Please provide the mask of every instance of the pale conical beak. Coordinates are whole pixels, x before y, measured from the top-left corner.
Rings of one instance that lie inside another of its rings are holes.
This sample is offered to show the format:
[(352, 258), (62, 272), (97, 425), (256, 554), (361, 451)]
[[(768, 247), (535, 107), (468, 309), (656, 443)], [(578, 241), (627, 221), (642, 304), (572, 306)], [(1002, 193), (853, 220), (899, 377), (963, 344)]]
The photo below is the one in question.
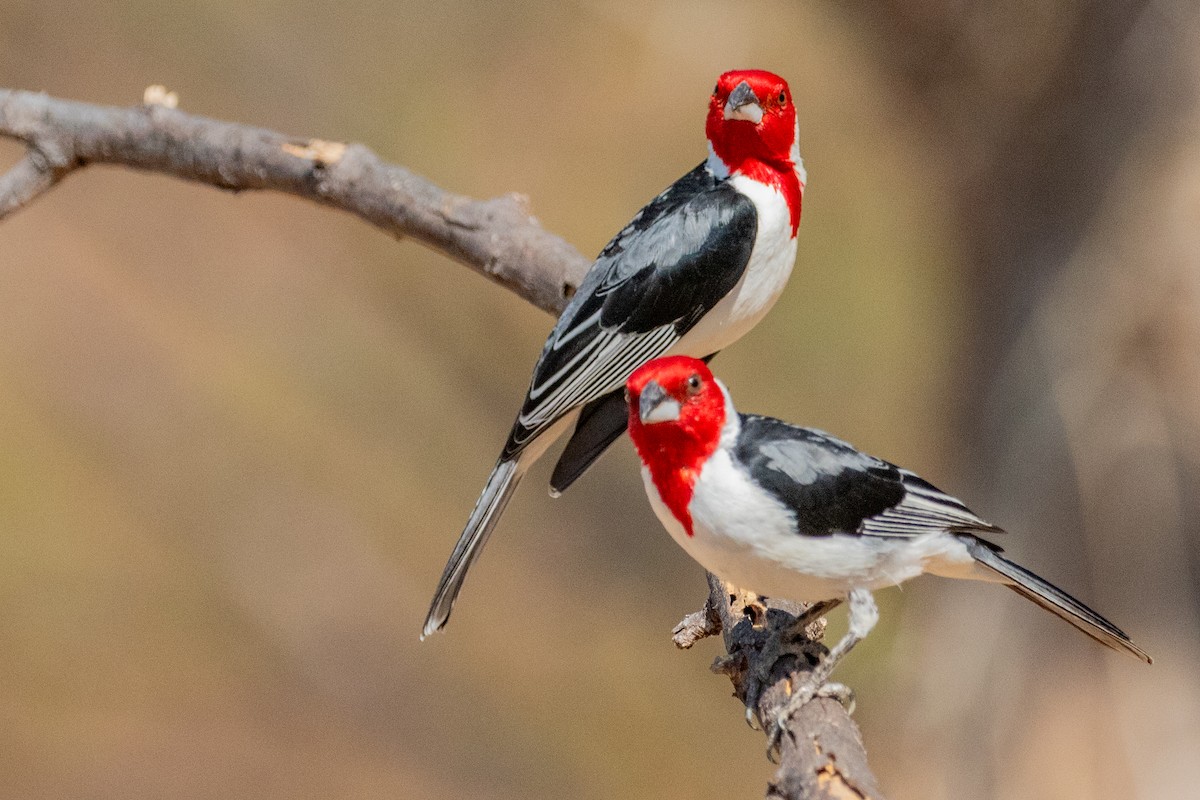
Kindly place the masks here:
[(756, 125), (760, 123), (764, 115), (758, 98), (747, 82), (743, 80), (731, 93), (724, 107), (724, 120), (742, 120), (751, 122)]
[(643, 424), (651, 424), (678, 421), (681, 409), (679, 402), (673, 398), (655, 381), (650, 381), (643, 389), (639, 399), (639, 418)]

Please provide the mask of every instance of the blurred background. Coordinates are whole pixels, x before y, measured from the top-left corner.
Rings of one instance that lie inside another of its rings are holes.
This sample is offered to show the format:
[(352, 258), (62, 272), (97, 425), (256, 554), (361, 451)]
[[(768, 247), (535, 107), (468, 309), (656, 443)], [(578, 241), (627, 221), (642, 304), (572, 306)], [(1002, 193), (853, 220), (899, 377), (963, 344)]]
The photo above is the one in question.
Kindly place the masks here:
[[(796, 276), (771, 317), (715, 363), (742, 407), (825, 428), (918, 471), (1012, 532), (1002, 542), (1017, 559), (1109, 615), (1157, 659), (1152, 668), (1105, 650), (1009, 591), (926, 578), (880, 594), (884, 621), (838, 673), (859, 692), (857, 718), (883, 789), (894, 798), (1186, 798), (1200, 782), (1200, 23), (1187, 0), (1070, 2), (927, 0), (744, 3), (544, 2), (122, 2), (7, 0), (0, 9), (0, 85), (101, 103), (133, 105), (152, 82), (179, 92), (183, 110), (319, 138), (360, 141), (450, 190), (480, 197), (521, 191), (542, 223), (591, 255), (648, 199), (704, 157), (703, 116), (715, 75), (731, 67), (766, 67), (789, 78), (798, 102), (809, 178)], [(668, 632), (705, 597), (702, 575), (652, 519), (626, 441), (560, 501), (546, 497), (547, 462), (525, 482), (442, 635), (417, 643), (429, 594), (510, 425), (551, 318), (444, 257), (307, 202), (272, 195), (238, 195), (113, 168), (90, 168), (0, 225), (0, 792), (7, 797), (715, 798), (759, 796), (772, 771), (723, 679), (708, 672), (716, 644), (676, 652)], [(0, 142), (0, 164), (15, 162), (22, 149)]]

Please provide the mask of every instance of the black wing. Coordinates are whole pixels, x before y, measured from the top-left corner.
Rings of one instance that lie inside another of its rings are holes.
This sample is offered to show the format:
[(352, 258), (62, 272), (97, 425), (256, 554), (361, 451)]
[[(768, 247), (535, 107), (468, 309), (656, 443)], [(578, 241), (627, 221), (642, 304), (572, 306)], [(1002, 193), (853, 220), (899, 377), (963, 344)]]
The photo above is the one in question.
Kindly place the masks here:
[(701, 164), (652, 201), (605, 247), (547, 340), (533, 374), (531, 386), (504, 450), (505, 459), (516, 455), (525, 444), (571, 410), (618, 389), (637, 366), (664, 353), (737, 284), (748, 262), (757, 230), (757, 216), (753, 203), (725, 182), (718, 180)]
[(842, 533), (889, 537), (908, 537), (941, 531), (982, 532), (997, 533), (1002, 531), (974, 515), (965, 505), (913, 473), (861, 452), (847, 443), (818, 430), (797, 427), (769, 417), (743, 415), (735, 457), (764, 488), (794, 512), (800, 534), (818, 536)]

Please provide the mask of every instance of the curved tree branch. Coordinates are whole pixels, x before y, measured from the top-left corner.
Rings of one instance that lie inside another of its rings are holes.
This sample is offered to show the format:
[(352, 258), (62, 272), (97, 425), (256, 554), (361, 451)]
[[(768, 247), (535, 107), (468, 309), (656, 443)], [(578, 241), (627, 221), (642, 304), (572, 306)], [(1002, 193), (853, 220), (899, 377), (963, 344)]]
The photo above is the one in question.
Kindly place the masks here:
[[(546, 311), (559, 312), (590, 265), (570, 244), (543, 229), (516, 194), (483, 201), (452, 194), (400, 166), (388, 164), (363, 145), (291, 138), (273, 131), (186, 114), (174, 108), (176, 97), (160, 87), (149, 87), (141, 107), (117, 108), (63, 100), (36, 93), (0, 89), (0, 136), (23, 141), (29, 150), (0, 180), (0, 220), (21, 209), (71, 173), (90, 164), (113, 164), (165, 174), (233, 191), (274, 189), (354, 214), (397, 237), (412, 237), (464, 264)], [(782, 744), (779, 769), (766, 794), (770, 798), (879, 798), (858, 730), (845, 709), (834, 700), (816, 699), (794, 716)], [(707, 609), (689, 616), (676, 630), (675, 641), (681, 648), (722, 631), (728, 654), (713, 669), (729, 676), (740, 699), (745, 697), (756, 675), (769, 675), (756, 702), (760, 719), (771, 719), (786, 701), (792, 683), (803, 668), (792, 655), (768, 665), (762, 652), (767, 639), (795, 618), (787, 609), (770, 608), (753, 625), (745, 609), (760, 608), (755, 598), (725, 585), (710, 574)], [(823, 624), (809, 630), (817, 641)]]
[(349, 212), (398, 237), (412, 237), (478, 271), (542, 309), (559, 312), (591, 263), (569, 244), (543, 229), (527, 210), (525, 200), (516, 194), (481, 201), (450, 193), (402, 167), (385, 162), (363, 145), (291, 138), (273, 131), (186, 114), (171, 107), (173, 97), (152, 86), (143, 105), (131, 108), (108, 107), (63, 100), (31, 92), (0, 90), (0, 136), (22, 140), (29, 148), (28, 155), (0, 179), (0, 219), (23, 207), (70, 173), (89, 164), (113, 164), (162, 173), (233, 191), (274, 189)]

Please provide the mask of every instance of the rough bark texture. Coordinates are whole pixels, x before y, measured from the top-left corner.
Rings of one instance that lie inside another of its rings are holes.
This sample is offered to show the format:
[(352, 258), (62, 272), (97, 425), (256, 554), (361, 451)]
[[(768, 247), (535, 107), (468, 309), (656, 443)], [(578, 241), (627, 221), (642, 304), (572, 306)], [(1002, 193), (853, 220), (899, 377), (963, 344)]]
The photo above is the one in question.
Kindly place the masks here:
[[(789, 627), (803, 609), (799, 604), (771, 601), (765, 610), (755, 595), (744, 592), (708, 574), (709, 594), (704, 610), (687, 616), (673, 632), (678, 647), (687, 648), (705, 636), (722, 633), (727, 655), (717, 660), (712, 670), (728, 675), (741, 702), (757, 692), (756, 709), (759, 720), (772, 720), (787, 703), (793, 687), (813, 666), (789, 653), (771, 664), (768, 639)], [(783, 799), (876, 800), (882, 798), (870, 769), (859, 730), (844, 706), (830, 698), (816, 698), (791, 717), (778, 754), (779, 767), (768, 787), (766, 797)], [(806, 629), (807, 641), (817, 649), (825, 627), (824, 620), (818, 620)], [(758, 674), (769, 676), (759, 688)]]
[[(569, 244), (541, 228), (516, 194), (483, 201), (452, 194), (401, 167), (384, 162), (362, 145), (289, 137), (272, 131), (190, 115), (175, 109), (176, 98), (159, 87), (150, 87), (141, 107), (115, 108), (63, 100), (36, 93), (0, 89), (0, 136), (24, 141), (29, 152), (0, 178), (0, 220), (25, 206), (69, 174), (90, 164), (113, 164), (170, 175), (233, 191), (274, 189), (349, 212), (398, 237), (412, 237), (479, 272), (542, 309), (557, 313), (571, 295), (590, 263)], [(782, 742), (779, 768), (766, 792), (771, 798), (879, 798), (858, 730), (844, 707), (834, 700), (818, 698), (794, 715)], [(740, 699), (755, 684), (754, 675), (770, 674), (756, 702), (760, 719), (772, 719), (788, 698), (792, 682), (810, 666), (789, 655), (772, 664), (764, 664), (763, 647), (772, 633), (789, 625), (801, 608), (770, 608), (763, 619), (746, 615), (760, 607), (752, 597), (709, 577), (710, 598), (705, 610), (689, 616), (676, 630), (675, 643), (686, 648), (702, 637), (723, 631), (728, 655), (717, 670), (730, 676)], [(823, 621), (808, 628), (814, 643), (820, 640)]]

